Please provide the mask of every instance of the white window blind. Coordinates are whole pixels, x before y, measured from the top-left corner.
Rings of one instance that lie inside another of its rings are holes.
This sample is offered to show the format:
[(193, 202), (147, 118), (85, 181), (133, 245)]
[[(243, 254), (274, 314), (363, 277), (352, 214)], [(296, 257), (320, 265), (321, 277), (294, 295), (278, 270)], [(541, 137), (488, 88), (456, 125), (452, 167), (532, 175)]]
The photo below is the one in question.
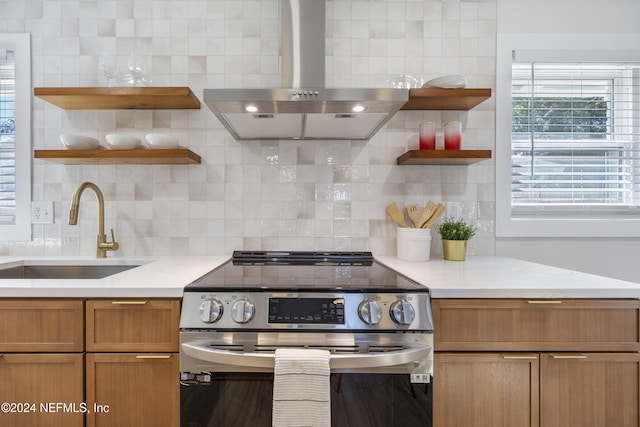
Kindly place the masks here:
[(512, 215), (550, 214), (557, 215), (614, 215), (640, 212), (640, 63), (610, 63), (512, 62), (511, 189)]
[(15, 57), (13, 51), (2, 49), (0, 53), (0, 224), (15, 224), (16, 212), (16, 155), (15, 112)]
[(31, 239), (30, 205), (31, 198), (31, 61), (30, 35), (25, 33), (0, 33), (0, 241), (27, 241)]

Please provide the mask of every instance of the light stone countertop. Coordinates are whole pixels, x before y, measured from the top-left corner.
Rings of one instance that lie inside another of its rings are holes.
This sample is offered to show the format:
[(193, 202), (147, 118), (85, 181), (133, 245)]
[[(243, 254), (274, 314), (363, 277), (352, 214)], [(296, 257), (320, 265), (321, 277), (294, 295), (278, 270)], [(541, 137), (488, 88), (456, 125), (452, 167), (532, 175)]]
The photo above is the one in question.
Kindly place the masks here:
[(538, 298), (542, 299), (559, 298), (640, 298), (640, 284), (510, 258), (493, 256), (472, 256), (461, 262), (434, 259), (426, 262), (413, 262), (399, 260), (395, 257), (375, 257), (380, 262), (429, 288), (432, 298)]
[(16, 265), (42, 264), (53, 265), (137, 265), (141, 266), (100, 279), (0, 279), (0, 297), (24, 297), (109, 298), (182, 298), (184, 287), (228, 260), (231, 256), (188, 256), (184, 257), (118, 258), (99, 259), (88, 257), (0, 257), (0, 268)]
[[(390, 256), (380, 256), (376, 260), (429, 288), (433, 298), (640, 298), (640, 284), (583, 273), (504, 257), (486, 256), (472, 256), (462, 263), (435, 259), (425, 262), (402, 261)], [(89, 257), (0, 257), (0, 268), (27, 264), (72, 265), (142, 265), (101, 279), (0, 279), (0, 297), (129, 298), (182, 298), (184, 287), (227, 261), (230, 256), (187, 256), (180, 257), (124, 258), (109, 258), (100, 260)]]

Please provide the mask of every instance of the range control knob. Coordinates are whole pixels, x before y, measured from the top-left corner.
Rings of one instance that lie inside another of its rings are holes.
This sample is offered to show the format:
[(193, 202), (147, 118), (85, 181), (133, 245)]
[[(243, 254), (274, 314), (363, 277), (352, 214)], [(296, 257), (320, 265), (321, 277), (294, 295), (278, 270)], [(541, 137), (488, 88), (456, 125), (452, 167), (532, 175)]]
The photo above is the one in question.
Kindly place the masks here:
[(370, 299), (366, 299), (359, 303), (358, 310), (358, 314), (360, 318), (365, 324), (370, 325), (375, 325), (379, 323), (382, 317), (382, 310), (379, 303), (377, 301)]
[(250, 301), (246, 299), (242, 299), (237, 301), (232, 305), (231, 314), (232, 319), (237, 323), (243, 324), (249, 322), (253, 317), (255, 312), (255, 308), (254, 304)]
[(391, 317), (393, 321), (400, 325), (407, 325), (411, 324), (415, 317), (415, 311), (412, 305), (407, 301), (403, 299), (399, 299), (392, 303), (389, 309)]
[(221, 302), (214, 298), (212, 299), (207, 299), (202, 302), (199, 309), (199, 316), (201, 320), (205, 323), (213, 323), (220, 319), (223, 313), (223, 306)]

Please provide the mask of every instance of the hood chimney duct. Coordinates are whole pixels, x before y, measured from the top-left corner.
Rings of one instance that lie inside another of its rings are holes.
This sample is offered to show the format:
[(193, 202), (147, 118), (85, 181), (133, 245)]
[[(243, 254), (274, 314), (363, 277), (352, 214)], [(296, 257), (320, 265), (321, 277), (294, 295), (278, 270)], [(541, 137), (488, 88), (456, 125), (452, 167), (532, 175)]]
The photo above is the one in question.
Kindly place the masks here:
[(326, 4), (324, 0), (281, 0), (281, 75), (283, 88), (325, 88), (325, 48)]

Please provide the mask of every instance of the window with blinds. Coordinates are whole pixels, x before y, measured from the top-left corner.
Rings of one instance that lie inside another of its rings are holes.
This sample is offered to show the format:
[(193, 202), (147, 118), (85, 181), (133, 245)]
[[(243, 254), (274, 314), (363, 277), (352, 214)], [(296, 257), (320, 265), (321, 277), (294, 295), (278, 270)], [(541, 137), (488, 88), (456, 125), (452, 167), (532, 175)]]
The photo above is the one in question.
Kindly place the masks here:
[(640, 63), (572, 63), (512, 62), (511, 185), (511, 206), (513, 215), (525, 215), (545, 213), (576, 215), (634, 213), (640, 212)]
[(14, 52), (6, 49), (0, 49), (0, 224), (14, 224), (16, 215), (16, 166), (15, 162), (16, 158), (15, 107), (15, 59)]
[(0, 241), (27, 241), (31, 239), (31, 222), (30, 215), (31, 193), (31, 60), (30, 35), (26, 33), (0, 33)]

